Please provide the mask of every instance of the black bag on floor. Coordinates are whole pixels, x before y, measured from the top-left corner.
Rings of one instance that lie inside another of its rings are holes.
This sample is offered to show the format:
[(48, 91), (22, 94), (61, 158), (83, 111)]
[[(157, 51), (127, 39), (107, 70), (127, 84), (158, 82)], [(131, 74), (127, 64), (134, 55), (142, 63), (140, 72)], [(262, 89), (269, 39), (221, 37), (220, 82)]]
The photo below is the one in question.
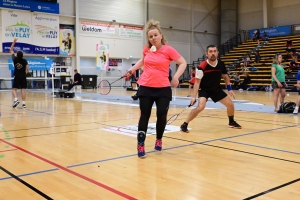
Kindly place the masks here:
[(285, 103), (281, 104), (279, 108), (277, 113), (293, 113), (294, 109), (295, 109), (296, 103), (292, 102), (283, 102)]

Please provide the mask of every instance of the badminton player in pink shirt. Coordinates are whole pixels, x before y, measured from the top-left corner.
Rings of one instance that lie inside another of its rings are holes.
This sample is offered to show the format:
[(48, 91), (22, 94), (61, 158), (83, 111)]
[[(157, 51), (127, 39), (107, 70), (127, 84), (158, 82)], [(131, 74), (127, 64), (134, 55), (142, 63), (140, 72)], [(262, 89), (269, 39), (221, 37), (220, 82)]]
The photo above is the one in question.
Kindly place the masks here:
[(177, 87), (179, 83), (178, 79), (184, 72), (187, 64), (184, 58), (173, 48), (167, 44), (158, 22), (159, 21), (150, 20), (146, 25), (146, 35), (148, 39), (148, 43), (143, 50), (143, 56), (133, 67), (128, 70), (127, 75), (129, 76), (144, 65), (144, 71), (137, 83), (140, 85), (137, 95), (139, 99), (140, 115), (138, 126), (137, 144), (138, 157), (142, 158), (146, 156), (144, 144), (145, 142), (149, 119), (151, 114), (152, 107), (155, 102), (157, 108), (156, 111), (157, 118), (156, 127), (156, 141), (154, 149), (158, 151), (162, 151), (162, 139), (167, 119), (167, 114), (172, 96), (172, 92), (169, 77), (169, 64), (173, 61), (179, 65), (178, 69), (173, 77), (172, 82), (173, 87)]

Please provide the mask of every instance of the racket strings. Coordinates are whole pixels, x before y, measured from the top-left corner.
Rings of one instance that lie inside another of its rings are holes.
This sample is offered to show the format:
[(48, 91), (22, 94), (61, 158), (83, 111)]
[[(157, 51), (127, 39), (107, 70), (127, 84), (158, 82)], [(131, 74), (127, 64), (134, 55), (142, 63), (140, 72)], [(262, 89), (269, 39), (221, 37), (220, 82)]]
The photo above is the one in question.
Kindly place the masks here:
[(98, 87), (99, 93), (103, 95), (107, 95), (110, 91), (111, 90), (111, 86), (109, 82), (107, 80), (103, 80), (99, 83)]
[(180, 114), (176, 114), (174, 115), (167, 121), (167, 125), (169, 125), (173, 123), (177, 118), (179, 115)]

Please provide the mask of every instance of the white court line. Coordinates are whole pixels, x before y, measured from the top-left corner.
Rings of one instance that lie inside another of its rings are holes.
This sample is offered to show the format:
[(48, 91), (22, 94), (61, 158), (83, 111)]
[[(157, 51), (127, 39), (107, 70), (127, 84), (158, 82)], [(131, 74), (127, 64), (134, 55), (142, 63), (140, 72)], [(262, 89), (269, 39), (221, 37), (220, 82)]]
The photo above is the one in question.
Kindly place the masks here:
[(253, 105), (263, 105), (265, 104), (257, 103), (253, 103), (249, 102), (251, 103), (244, 103), (242, 104)]
[[(126, 103), (118, 102), (105, 101), (97, 100), (81, 99), (77, 99), (81, 101), (91, 102), (98, 103), (102, 103), (116, 105), (121, 105), (128, 106), (139, 107), (139, 104)], [(210, 108), (206, 107), (205, 109), (218, 109), (216, 108)], [(191, 107), (188, 109), (192, 109), (195, 107)], [(154, 108), (156, 108), (156, 106), (151, 107)]]

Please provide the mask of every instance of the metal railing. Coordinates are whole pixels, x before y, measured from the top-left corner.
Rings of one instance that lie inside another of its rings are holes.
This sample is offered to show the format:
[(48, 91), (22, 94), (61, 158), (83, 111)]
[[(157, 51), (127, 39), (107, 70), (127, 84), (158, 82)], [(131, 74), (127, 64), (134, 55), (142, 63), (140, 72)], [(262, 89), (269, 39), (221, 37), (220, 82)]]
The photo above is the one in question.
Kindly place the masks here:
[(225, 54), (229, 53), (229, 51), (237, 47), (242, 43), (241, 34), (237, 34), (237, 35), (230, 39), (226, 42), (218, 46), (219, 52), (219, 56), (225, 55)]

